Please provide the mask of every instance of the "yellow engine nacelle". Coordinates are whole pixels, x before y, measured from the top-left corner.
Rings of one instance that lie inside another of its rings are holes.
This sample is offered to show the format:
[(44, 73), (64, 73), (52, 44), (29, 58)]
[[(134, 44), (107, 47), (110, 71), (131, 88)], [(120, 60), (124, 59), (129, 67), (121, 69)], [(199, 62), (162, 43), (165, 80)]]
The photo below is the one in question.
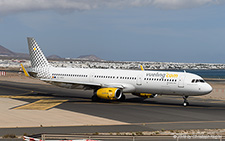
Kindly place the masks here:
[(97, 90), (96, 95), (100, 98), (110, 100), (117, 100), (121, 98), (122, 96), (122, 90), (118, 88), (101, 88)]
[(134, 95), (145, 98), (153, 98), (157, 97), (157, 94), (153, 94), (143, 93), (131, 93)]

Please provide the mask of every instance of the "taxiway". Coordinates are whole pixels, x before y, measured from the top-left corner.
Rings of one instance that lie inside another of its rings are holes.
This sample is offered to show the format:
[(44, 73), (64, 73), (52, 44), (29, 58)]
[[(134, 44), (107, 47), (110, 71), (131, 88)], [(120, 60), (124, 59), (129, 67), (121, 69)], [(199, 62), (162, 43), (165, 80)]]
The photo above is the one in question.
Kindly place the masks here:
[(126, 95), (127, 99), (125, 102), (109, 101), (93, 102), (91, 101), (92, 91), (74, 90), (59, 88), (51, 85), (28, 83), (22, 83), (6, 81), (0, 81), (0, 95), (1, 105), (0, 112), (6, 115), (1, 117), (0, 124), (0, 135), (10, 134), (23, 135), (24, 133), (28, 134), (49, 133), (85, 133), (108, 132), (129, 132), (148, 131), (165, 130), (188, 129), (221, 128), (225, 127), (225, 100), (216, 100), (197, 97), (189, 97), (190, 106), (186, 107), (182, 106), (183, 99), (181, 97), (167, 96), (161, 96), (151, 99), (146, 99), (144, 100), (138, 97), (130, 95)]

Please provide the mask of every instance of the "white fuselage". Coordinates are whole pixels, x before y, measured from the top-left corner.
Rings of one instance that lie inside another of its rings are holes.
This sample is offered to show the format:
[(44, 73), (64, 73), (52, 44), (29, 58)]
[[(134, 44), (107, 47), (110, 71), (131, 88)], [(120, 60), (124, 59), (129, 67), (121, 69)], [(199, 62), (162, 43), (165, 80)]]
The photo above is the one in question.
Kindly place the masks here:
[(212, 87), (207, 83), (199, 76), (191, 73), (182, 72), (162, 71), (148, 71), (128, 70), (124, 70), (102, 69), (94, 69), (72, 68), (56, 68), (52, 67), (48, 70), (51, 76), (51, 80), (55, 81), (70, 82), (76, 82), (79, 84), (84, 84), (88, 83), (93, 84), (98, 84), (102, 87), (122, 87), (124, 93), (149, 93), (153, 94), (172, 95), (192, 96), (208, 94), (212, 91)]

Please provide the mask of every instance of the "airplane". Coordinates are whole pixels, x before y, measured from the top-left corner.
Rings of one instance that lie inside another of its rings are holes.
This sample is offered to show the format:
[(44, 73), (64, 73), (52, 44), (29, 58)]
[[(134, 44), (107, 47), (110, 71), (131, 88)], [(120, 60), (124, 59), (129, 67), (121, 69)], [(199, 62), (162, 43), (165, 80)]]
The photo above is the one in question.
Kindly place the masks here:
[(209, 84), (205, 82), (203, 78), (195, 74), (191, 73), (184, 72), (162, 71), (145, 71), (141, 65), (141, 70), (129, 70), (107, 69), (76, 68), (66, 68), (54, 67), (48, 62), (41, 49), (33, 37), (27, 37), (29, 51), (31, 62), (31, 69), (26, 69), (22, 66), (24, 72), (26, 76), (30, 76), (34, 77), (51, 84), (62, 87), (67, 88), (74, 89), (78, 89), (93, 90), (92, 101), (100, 101), (101, 99), (110, 100), (115, 100), (124, 101), (125, 97), (124, 93), (130, 93), (137, 96), (144, 98), (150, 98), (155, 97), (158, 95), (169, 95), (182, 96), (184, 100), (183, 105), (185, 107), (189, 105), (187, 98), (190, 96), (197, 96), (209, 94), (212, 90), (212, 88)]

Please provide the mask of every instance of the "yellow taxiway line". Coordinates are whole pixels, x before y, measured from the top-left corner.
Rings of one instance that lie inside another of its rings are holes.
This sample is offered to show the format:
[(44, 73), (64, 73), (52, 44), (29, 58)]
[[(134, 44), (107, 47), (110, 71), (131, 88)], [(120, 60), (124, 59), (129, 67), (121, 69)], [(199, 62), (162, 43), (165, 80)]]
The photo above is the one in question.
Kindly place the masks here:
[(51, 98), (53, 97), (41, 96), (26, 96), (14, 95), (16, 96), (10, 95), (0, 95), (0, 98), (8, 98), (21, 99), (46, 99)]
[(67, 100), (38, 100), (38, 101), (31, 103), (21, 106), (14, 108), (15, 109), (19, 109), (34, 110), (47, 110), (63, 103), (64, 102), (69, 101)]

